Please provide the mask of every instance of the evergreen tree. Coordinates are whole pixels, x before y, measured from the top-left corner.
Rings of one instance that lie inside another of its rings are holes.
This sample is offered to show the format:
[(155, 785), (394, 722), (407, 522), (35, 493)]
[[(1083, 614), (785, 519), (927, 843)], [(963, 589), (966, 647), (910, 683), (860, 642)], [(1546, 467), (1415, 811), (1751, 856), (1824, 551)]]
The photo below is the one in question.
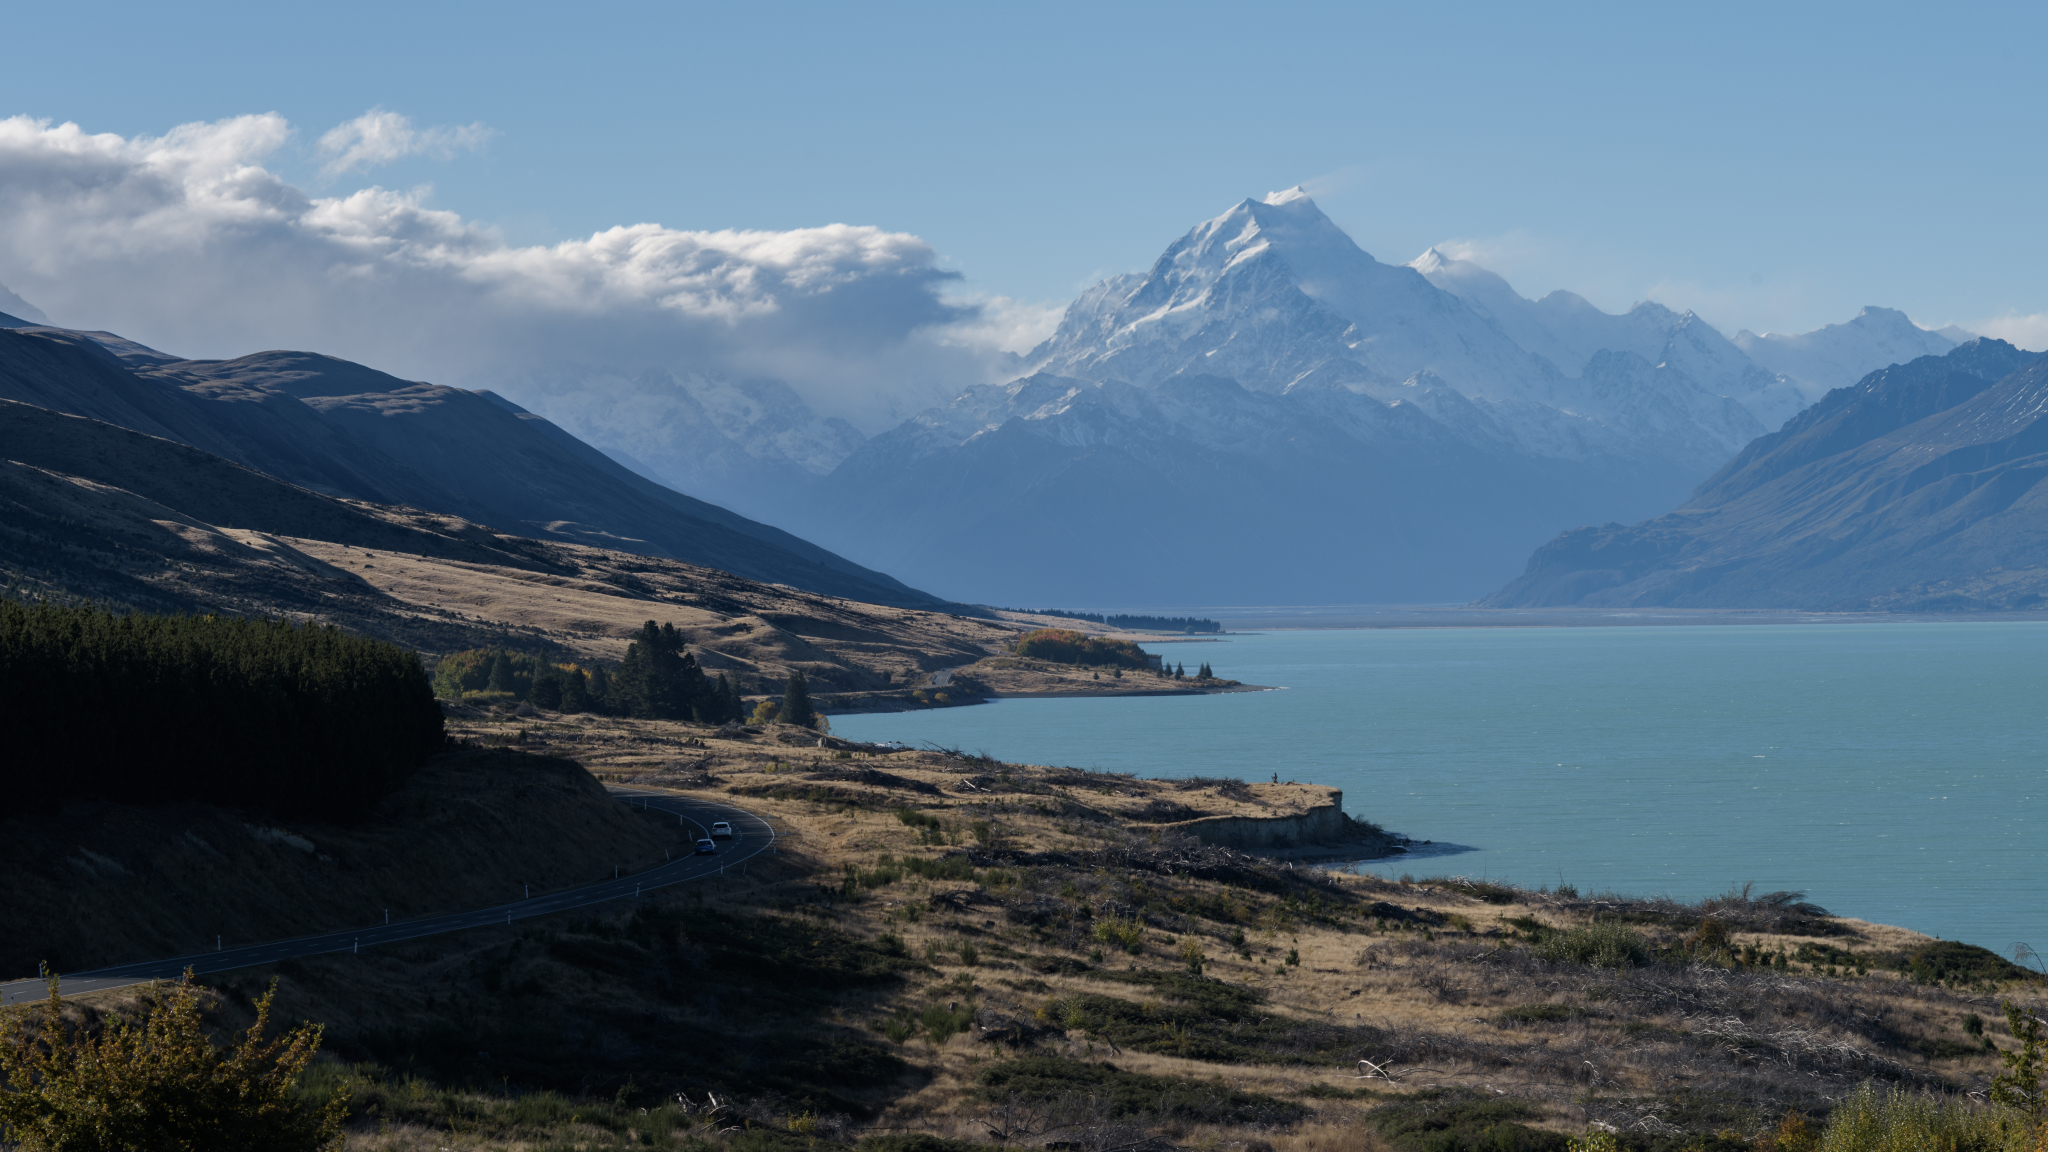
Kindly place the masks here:
[(350, 819), (365, 813), (444, 743), (443, 717), (417, 653), (320, 625), (196, 616), (119, 615), (94, 609), (0, 603), (0, 699), (7, 702), (9, 756), (0, 757), (0, 789), (11, 813), (77, 795), (142, 805), (191, 800), (322, 819)]
[(514, 691), (513, 668), (509, 653), (500, 650), (492, 663), (488, 687), (490, 691), (509, 693)]
[(560, 682), (561, 705), (560, 710), (565, 713), (581, 713), (591, 709), (587, 675), (580, 669), (569, 669), (562, 675)]
[(800, 669), (792, 669), (785, 691), (780, 716), (782, 722), (808, 727), (812, 726), (815, 716), (808, 694), (807, 683)]
[(746, 718), (737, 689), (722, 671), (718, 677), (715, 690), (715, 698), (718, 702), (718, 715), (714, 721), (718, 723), (739, 722)]
[(543, 666), (535, 675), (528, 693), (528, 700), (538, 708), (556, 711), (561, 710), (562, 696), (562, 681), (560, 672), (551, 666)]
[(1175, 679), (1181, 679), (1185, 677), (1184, 663), (1177, 665), (1173, 674)]
[(587, 694), (588, 711), (603, 714), (611, 714), (614, 710), (610, 675), (600, 666), (590, 670)]
[(684, 719), (701, 714), (700, 701), (710, 693), (710, 686), (693, 657), (685, 652), (681, 635), (672, 624), (658, 625), (650, 619), (635, 635), (613, 680), (614, 704), (618, 711), (637, 717), (663, 719)]

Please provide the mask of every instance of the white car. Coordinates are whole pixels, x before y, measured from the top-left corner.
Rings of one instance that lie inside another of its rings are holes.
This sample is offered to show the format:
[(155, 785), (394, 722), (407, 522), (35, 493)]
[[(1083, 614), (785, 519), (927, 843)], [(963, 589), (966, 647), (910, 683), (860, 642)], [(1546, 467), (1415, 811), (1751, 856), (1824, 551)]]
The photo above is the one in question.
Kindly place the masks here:
[(735, 835), (729, 822), (720, 821), (710, 824), (710, 837), (715, 840), (720, 839), (731, 839)]

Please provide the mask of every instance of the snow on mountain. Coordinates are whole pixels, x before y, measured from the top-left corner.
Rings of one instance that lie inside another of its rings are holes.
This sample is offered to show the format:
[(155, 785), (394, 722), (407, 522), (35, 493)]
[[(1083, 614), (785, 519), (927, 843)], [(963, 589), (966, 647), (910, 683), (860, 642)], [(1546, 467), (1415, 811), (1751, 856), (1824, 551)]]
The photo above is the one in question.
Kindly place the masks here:
[(788, 385), (778, 380), (729, 378), (651, 370), (634, 375), (601, 371), (508, 386), (526, 406), (653, 479), (690, 494), (755, 516), (781, 520), (791, 505), (802, 503), (811, 485), (857, 449), (866, 439), (843, 418), (820, 418)]
[(1123, 379), (1147, 385), (1185, 371), (1226, 376), (1255, 391), (1281, 391), (1337, 361), (1360, 384), (1393, 385), (1423, 370), (1435, 372), (1472, 396), (1542, 400), (1558, 373), (1450, 294), (1438, 290), (1410, 268), (1383, 264), (1366, 254), (1298, 188), (1239, 203), (1225, 214), (1198, 225), (1166, 250), (1147, 274), (1108, 280), (1074, 302), (1053, 336), (1026, 359), (1040, 370), (1092, 379)]
[[(1412, 268), (1375, 261), (1296, 189), (1240, 203), (1175, 240), (1147, 272), (1104, 280), (1071, 304), (1054, 335), (1025, 359), (1037, 371), (1006, 384), (977, 386), (864, 444), (829, 475), (791, 526), (863, 559), (954, 595), (988, 600), (1158, 603), (1240, 598), (1280, 602), (1446, 601), (1474, 596), (1489, 574), (1513, 572), (1519, 541), (1540, 540), (1559, 526), (1610, 520), (1673, 504), (1765, 428), (1742, 401), (1778, 384), (1698, 320), (1653, 306), (1610, 318), (1570, 296), (1534, 305), (1467, 269), (1477, 305)], [(1206, 550), (1199, 570), (1163, 571), (1157, 557), (1218, 532), (1229, 546)], [(1580, 330), (1527, 318), (1588, 311)], [(1570, 371), (1512, 336), (1517, 330), (1570, 363)]]
[(1921, 356), (1942, 355), (1972, 337), (1961, 330), (1928, 331), (1914, 324), (1906, 314), (1891, 308), (1866, 306), (1850, 321), (1795, 335), (1739, 331), (1732, 342), (1754, 361), (1796, 382), (1810, 403), (1830, 390), (1855, 384), (1869, 373), (1896, 364), (1908, 363)]
[[(1745, 404), (1780, 422), (1797, 406), (1787, 390), (1696, 318), (1649, 304), (1616, 318), (1565, 292), (1528, 302), (1491, 272), (1432, 250), (1413, 266), (1383, 264), (1365, 253), (1298, 188), (1240, 203), (1172, 243), (1148, 273), (1106, 280), (1072, 304), (1055, 334), (1027, 359), (1042, 371), (1069, 377), (1162, 386), (1177, 376), (1196, 373), (1229, 377), (1256, 393), (1339, 387), (1394, 403), (1408, 398), (1401, 383), (1424, 373), (1479, 406), (1458, 419), (1477, 443), (1501, 430), (1524, 452), (1575, 457), (1669, 455), (1703, 475), (1766, 428)], [(1603, 349), (1634, 353), (1648, 364), (1595, 382), (1581, 379), (1586, 364)]]
[(1652, 301), (1640, 302), (1623, 315), (1608, 314), (1575, 293), (1559, 290), (1533, 301), (1518, 294), (1504, 278), (1470, 261), (1451, 257), (1432, 247), (1410, 265), (1436, 286), (1461, 298), (1527, 349), (1545, 357), (1568, 374), (1576, 376), (1602, 351), (1627, 352), (1683, 377), (1693, 385), (1715, 396), (1732, 398), (1748, 409), (1766, 431), (1776, 428), (1810, 401), (1790, 382), (1765, 369), (1692, 312), (1678, 313)]

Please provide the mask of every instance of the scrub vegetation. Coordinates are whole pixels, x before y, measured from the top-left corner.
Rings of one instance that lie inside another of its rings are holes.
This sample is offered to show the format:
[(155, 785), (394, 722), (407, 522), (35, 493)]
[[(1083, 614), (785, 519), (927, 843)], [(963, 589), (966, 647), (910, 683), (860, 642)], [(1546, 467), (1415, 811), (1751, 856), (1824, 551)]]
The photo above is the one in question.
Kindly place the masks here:
[(455, 727), (464, 743), (536, 743), (608, 779), (741, 804), (773, 820), (782, 838), (741, 872), (584, 912), (210, 977), (218, 1027), (244, 1028), (273, 978), (281, 1017), (325, 1022), (325, 1045), (294, 1087), (308, 1110), (344, 1098), (349, 1149), (694, 1149), (700, 1152), (972, 1152), (998, 1146), (1093, 1152), (1582, 1149), (1859, 1152), (1900, 1147), (2039, 1152), (2042, 982), (2028, 967), (1981, 949), (1833, 916), (1797, 893), (1742, 890), (1691, 903), (1437, 877), (1389, 879), (1315, 867), (1312, 850), (1266, 856), (1197, 841), (1144, 821), (1145, 813), (1297, 812), (1323, 794), (1309, 786), (1224, 779), (1171, 781), (1013, 764), (951, 750), (892, 750), (820, 737), (625, 718), (526, 716), (469, 708)]

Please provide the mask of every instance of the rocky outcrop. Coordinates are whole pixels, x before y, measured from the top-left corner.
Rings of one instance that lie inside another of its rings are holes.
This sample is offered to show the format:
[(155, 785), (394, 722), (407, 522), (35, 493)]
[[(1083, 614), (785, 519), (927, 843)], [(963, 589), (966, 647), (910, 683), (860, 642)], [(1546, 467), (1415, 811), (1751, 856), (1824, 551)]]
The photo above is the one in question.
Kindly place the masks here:
[(1299, 813), (1271, 816), (1224, 815), (1150, 825), (1154, 830), (1185, 833), (1206, 844), (1249, 851), (1321, 854), (1344, 855), (1365, 858), (1394, 854), (1398, 840), (1374, 824), (1354, 820), (1342, 811), (1342, 791), (1329, 789), (1327, 803), (1313, 805)]

